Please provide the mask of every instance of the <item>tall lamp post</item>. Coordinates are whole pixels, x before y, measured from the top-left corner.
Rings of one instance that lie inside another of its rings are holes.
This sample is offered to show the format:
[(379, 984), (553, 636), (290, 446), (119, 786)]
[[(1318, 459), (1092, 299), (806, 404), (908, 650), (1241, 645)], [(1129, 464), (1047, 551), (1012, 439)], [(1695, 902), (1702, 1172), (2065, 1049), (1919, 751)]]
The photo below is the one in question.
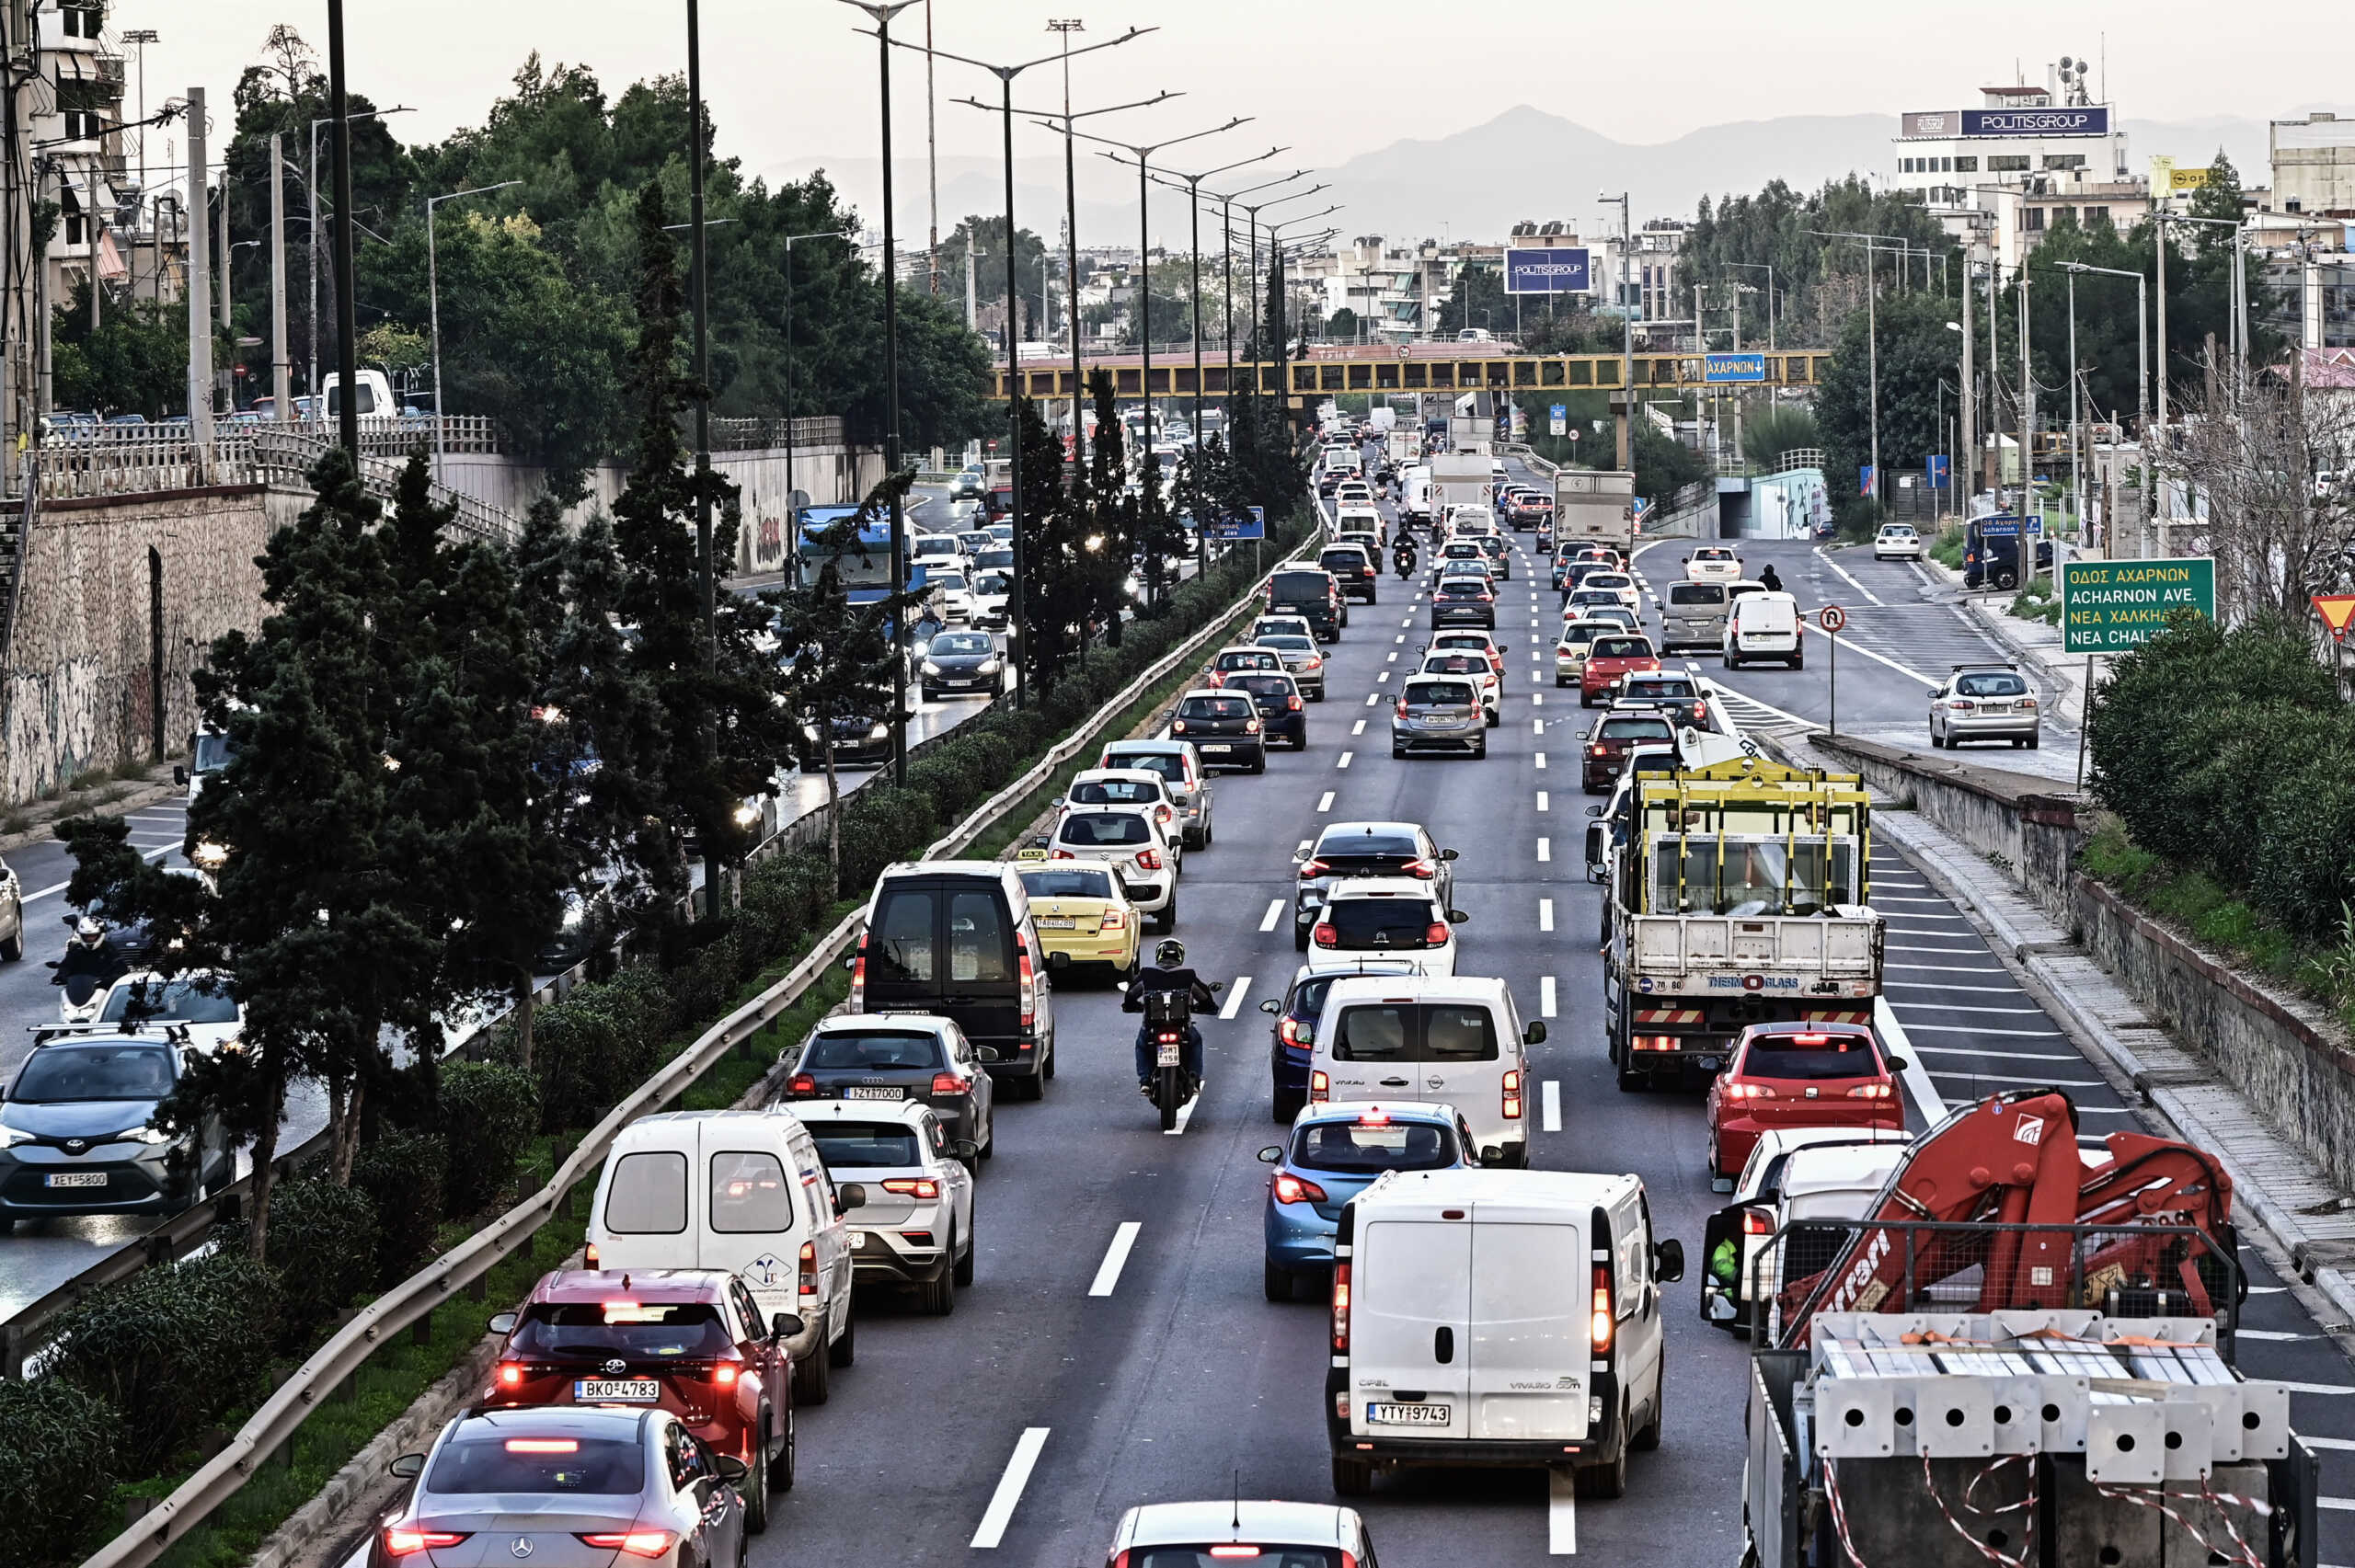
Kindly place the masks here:
[[(1018, 708), (1027, 703), (1027, 573), (1022, 467), (1024, 388), (1018, 350), (1020, 294), (1017, 284), (1018, 246), (1014, 207), (1015, 182), (1012, 133), (1014, 116), (1011, 95), (1014, 77), (1033, 67), (1124, 44), (1157, 29), (1132, 29), (1117, 38), (1011, 65), (994, 64), (925, 45), (900, 44), (925, 54), (927, 60), (947, 59), (990, 72), (1000, 80), (1003, 143), (1006, 305), (1004, 342), (1007, 379), (1010, 433), (1009, 485), (1013, 557), (1012, 589), (1008, 628), (1015, 670), (1014, 703)], [(968, 235), (969, 249), (976, 236)]]
[(2071, 262), (2061, 264), (2062, 269), (2073, 275), (2089, 273), (2131, 278), (2137, 285), (2138, 318), (2138, 381), (2137, 435), (2146, 455), (2145, 471), (2141, 484), (2146, 515), (2151, 498), (2150, 478), (2147, 467), (2150, 414), (2150, 371), (2148, 297), (2148, 279), (2140, 271)]
[[(1301, 247), (1330, 238), (1337, 230), (1328, 229), (1316, 235), (1301, 236), (1288, 243), (1281, 240), (1281, 232), (1283, 228), (1315, 222), (1342, 210), (1342, 204), (1335, 203), (1321, 211), (1269, 224), (1271, 280), (1280, 286), (1283, 278), (1283, 261), (1286, 249)], [(1273, 325), (1277, 338), (1276, 348), (1280, 364), (1288, 364), (1289, 326), (1281, 315)], [(1286, 293), (1281, 286), (1270, 289), (1280, 312), (1286, 301)], [(1279, 393), (1289, 397), (1288, 375), (1279, 375)]]
[(1232, 212), (1235, 197), (1288, 183), (1307, 174), (1309, 170), (1300, 169), (1279, 178), (1264, 181), (1223, 195), (1213, 192), (1212, 198), (1222, 204), (1223, 276), (1223, 301), (1222, 314), (1226, 395), (1231, 398), (1235, 392), (1232, 295)]
[(798, 574), (792, 564), (798, 561), (800, 545), (798, 502), (795, 484), (794, 349), (792, 305), (792, 247), (795, 244), (816, 239), (834, 239), (856, 244), (856, 235), (828, 229), (785, 236), (782, 242), (784, 256), (782, 338), (784, 349), (784, 361), (787, 498), (785, 580), (789, 584), (798, 583)]
[[(319, 299), (318, 278), (321, 242), (318, 173), (318, 143), (320, 127), (339, 123), (339, 116), (331, 115), (314, 118), (309, 121), (307, 170), (304, 179), (308, 202), (308, 275), (309, 295), (307, 377), (306, 394), (316, 398), (320, 395), (319, 355)], [(385, 109), (365, 110), (340, 116), (340, 121), (379, 118), (414, 110), (407, 105)], [(335, 145), (341, 148), (345, 143), (340, 132)], [(316, 409), (317, 418), (326, 418), (323, 405)]]
[(1632, 247), (1629, 192), (1624, 191), (1618, 195), (1598, 194), (1598, 205), (1618, 204), (1622, 211), (1619, 301), (1623, 322), (1623, 359), (1620, 395), (1621, 406), (1616, 423), (1616, 463), (1619, 472), (1632, 471), (1634, 388), (1633, 383), (1632, 326), (1635, 303), (1628, 297), (1628, 272)]
[[(885, 391), (885, 452), (887, 475), (895, 480), (901, 472), (900, 401), (898, 392), (895, 221), (893, 210), (890, 25), (894, 17), (920, 0), (842, 0), (866, 13), (876, 25), (874, 35), (879, 40), (879, 102), (882, 177), (883, 254), (881, 271), (884, 303), (886, 386)], [(907, 776), (906, 704), (908, 631), (903, 618), (892, 629), (893, 699), (891, 723), (892, 777), (895, 787), (905, 787)], [(904, 509), (895, 488), (890, 502), (890, 593), (895, 605), (906, 595), (907, 560)]]
[(1189, 333), (1194, 361), (1194, 449), (1199, 453), (1202, 441), (1204, 403), (1202, 351), (1200, 315), (1200, 184), (1204, 177), (1256, 164), (1276, 156), (1290, 149), (1278, 145), (1266, 153), (1190, 175), (1161, 169), (1155, 182), (1176, 188), (1181, 184), (1188, 193), (1189, 204), (1191, 271), (1190, 275), (1191, 315)]
[(1810, 235), (1864, 241), (1867, 250), (1868, 383), (1870, 445), (1869, 460), (1872, 470), (1872, 499), (1878, 504), (1884, 485), (1878, 448), (1878, 396), (1877, 269), (1874, 260), (1877, 252), (1887, 247), (1878, 243), (1887, 236), (1851, 232), (1807, 231)]
[[(1251, 328), (1254, 395), (1262, 390), (1258, 367), (1266, 347), (1260, 340), (1258, 235), (1261, 225), (1258, 215), (1267, 209), (1313, 196), (1329, 189), (1329, 182), (1321, 182), (1315, 186), (1255, 203), (1236, 203), (1246, 213), (1249, 252), (1246, 267), (1246, 286), (1251, 297)], [(1229, 381), (1231, 389), (1233, 377), (1230, 367)]]
[(445, 483), (443, 475), (444, 437), (447, 411), (444, 396), (438, 312), (438, 263), (436, 246), (435, 209), (445, 201), (522, 185), (522, 180), (510, 180), (428, 198), (424, 204), (428, 223), (430, 326), (434, 392), (434, 477), (437, 485)]

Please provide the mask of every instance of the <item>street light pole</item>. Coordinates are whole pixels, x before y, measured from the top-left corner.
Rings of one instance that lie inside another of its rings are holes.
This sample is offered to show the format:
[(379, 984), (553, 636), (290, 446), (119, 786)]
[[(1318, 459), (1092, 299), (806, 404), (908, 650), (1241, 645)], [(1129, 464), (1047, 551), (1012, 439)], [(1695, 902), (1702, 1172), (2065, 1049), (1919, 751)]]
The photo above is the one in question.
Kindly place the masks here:
[(856, 235), (830, 230), (786, 235), (781, 243), (784, 256), (782, 328), (786, 433), (787, 522), (783, 575), (787, 585), (799, 586), (798, 562), (800, 544), (798, 492), (794, 483), (796, 436), (792, 295), (793, 280), (791, 260), (793, 245), (806, 240), (830, 238), (855, 243)]
[[(2145, 452), (2145, 468), (2141, 486), (2146, 521), (2152, 500), (2151, 477), (2148, 467), (2150, 438), (2150, 350), (2147, 277), (2138, 270), (2093, 266), (2082, 263), (2062, 263), (2062, 269), (2072, 274), (2089, 273), (2131, 278), (2137, 284), (2138, 321), (2137, 347), (2138, 350), (2138, 441)], [(2160, 296), (2164, 309), (2164, 292)]]
[[(1193, 423), (1195, 452), (1200, 452), (1204, 403), (1202, 349), (1200, 317), (1200, 189), (1202, 178), (1264, 161), (1290, 149), (1278, 145), (1260, 155), (1190, 175), (1162, 169), (1156, 182), (1175, 188), (1181, 182), (1189, 196), (1191, 224), (1191, 336), (1194, 362), (1195, 411)], [(1198, 538), (1206, 551), (1207, 540), (1198, 532)]]
[[(343, 0), (328, 0), (331, 113), (336, 190), (334, 251), (338, 293), (338, 360), (341, 389), (339, 434), (357, 472), (361, 461), (358, 419), (356, 336), (350, 145), (350, 136), (346, 91)], [(201, 190), (190, 192), (192, 200), (201, 201)]]
[(434, 477), (436, 484), (444, 484), (443, 466), (447, 409), (444, 395), (438, 312), (438, 262), (436, 246), (435, 209), (444, 201), (520, 185), (522, 180), (511, 180), (429, 198), (424, 204), (428, 223), (429, 253), (429, 313), (434, 394)]
[(1632, 471), (1633, 416), (1632, 324), (1634, 305), (1627, 297), (1628, 269), (1632, 244), (1629, 191), (1615, 197), (1599, 193), (1598, 205), (1617, 204), (1622, 208), (1622, 236), (1619, 289), (1621, 312), (1623, 318), (1623, 361), (1620, 390), (1621, 406), (1616, 423), (1616, 464), (1619, 472)]
[[(1280, 178), (1262, 182), (1223, 195), (1212, 193), (1222, 203), (1223, 303), (1222, 314), (1223, 349), (1225, 363), (1225, 394), (1230, 399), (1235, 393), (1232, 306), (1232, 213), (1235, 197), (1280, 185), (1303, 177), (1309, 171), (1302, 168)], [(1228, 433), (1228, 445), (1231, 451), (1233, 442), (1231, 428)], [(1246, 208), (1247, 215), (1257, 210)]]
[[(1260, 331), (1258, 269), (1258, 213), (1268, 208), (1312, 196), (1329, 189), (1328, 183), (1320, 184), (1253, 204), (1237, 203), (1246, 213), (1250, 249), (1246, 269), (1246, 290), (1250, 295), (1251, 310), (1250, 349), (1253, 355), (1253, 389), (1255, 395), (1261, 390), (1258, 366), (1265, 352)], [(1308, 172), (1304, 170), (1281, 179), (1265, 182), (1265, 186), (1281, 185)], [(1246, 187), (1234, 194), (1237, 196), (1266, 187)], [(1233, 390), (1233, 375), (1230, 364), (1228, 389)]]
[[(710, 382), (707, 248), (705, 199), (706, 142), (700, 74), (699, 0), (686, 0), (687, 70), (690, 115), (690, 271), (694, 303), (695, 410), (697, 557), (706, 670), (716, 668), (716, 564), (713, 558), (709, 432)], [(719, 908), (717, 883), (708, 877), (714, 915)]]

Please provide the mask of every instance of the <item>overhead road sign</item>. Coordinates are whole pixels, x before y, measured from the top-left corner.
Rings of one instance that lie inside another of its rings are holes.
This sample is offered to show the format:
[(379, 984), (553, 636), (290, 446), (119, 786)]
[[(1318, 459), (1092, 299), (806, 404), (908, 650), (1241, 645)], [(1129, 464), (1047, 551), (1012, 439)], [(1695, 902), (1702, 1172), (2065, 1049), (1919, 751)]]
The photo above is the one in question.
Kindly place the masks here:
[(1705, 384), (1763, 383), (1767, 376), (1766, 354), (1761, 352), (1711, 352), (1705, 355), (1704, 373)]
[(1265, 538), (1264, 508), (1253, 506), (1210, 520), (1201, 529), (1203, 538), (1222, 542), (1258, 541)]
[(2062, 565), (2059, 574), (2064, 654), (2120, 653), (2139, 647), (2163, 627), (2170, 615), (2190, 608), (2212, 620), (2215, 613), (2214, 560), (2211, 557), (2111, 560), (2072, 560)]
[(1508, 294), (1548, 294), (1588, 292), (1591, 287), (1591, 251), (1585, 247), (1509, 247), (1505, 253), (1505, 282)]

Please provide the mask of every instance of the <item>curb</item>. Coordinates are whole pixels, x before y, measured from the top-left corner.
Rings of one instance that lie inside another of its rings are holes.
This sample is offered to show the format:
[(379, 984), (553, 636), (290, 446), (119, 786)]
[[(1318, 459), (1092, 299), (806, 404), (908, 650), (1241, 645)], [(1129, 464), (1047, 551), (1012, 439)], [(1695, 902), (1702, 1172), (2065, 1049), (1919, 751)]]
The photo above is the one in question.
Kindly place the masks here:
[(185, 795), (187, 786), (167, 782), (152, 782), (133, 786), (129, 793), (102, 803), (77, 809), (61, 809), (22, 831), (0, 836), (0, 855), (38, 843), (54, 842), (53, 828), (58, 823), (81, 815), (121, 816)]

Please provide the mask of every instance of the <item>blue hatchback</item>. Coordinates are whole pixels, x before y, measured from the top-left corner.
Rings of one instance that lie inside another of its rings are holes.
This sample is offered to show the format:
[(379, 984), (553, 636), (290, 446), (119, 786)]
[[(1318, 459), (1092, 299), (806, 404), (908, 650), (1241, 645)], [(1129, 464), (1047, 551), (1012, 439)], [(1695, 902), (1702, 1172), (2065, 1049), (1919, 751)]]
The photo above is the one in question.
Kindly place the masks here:
[(1299, 1275), (1330, 1270), (1339, 1217), (1348, 1202), (1385, 1172), (1437, 1170), (1477, 1165), (1476, 1145), (1460, 1114), (1450, 1106), (1426, 1102), (1360, 1103), (1315, 1106), (1299, 1116), (1285, 1144), (1261, 1150), (1258, 1159), (1274, 1166), (1265, 1210), (1264, 1289), (1268, 1300), (1291, 1301)]
[(1307, 965), (1300, 966), (1281, 1002), (1270, 998), (1260, 1004), (1261, 1010), (1276, 1018), (1270, 1040), (1271, 1112), (1273, 1120), (1289, 1125), (1306, 1103), (1315, 1026), (1322, 1012), (1327, 992), (1334, 980), (1350, 975), (1409, 975), (1415, 972), (1414, 963), (1406, 960), (1361, 959), (1352, 968), (1326, 968), (1313, 973)]

